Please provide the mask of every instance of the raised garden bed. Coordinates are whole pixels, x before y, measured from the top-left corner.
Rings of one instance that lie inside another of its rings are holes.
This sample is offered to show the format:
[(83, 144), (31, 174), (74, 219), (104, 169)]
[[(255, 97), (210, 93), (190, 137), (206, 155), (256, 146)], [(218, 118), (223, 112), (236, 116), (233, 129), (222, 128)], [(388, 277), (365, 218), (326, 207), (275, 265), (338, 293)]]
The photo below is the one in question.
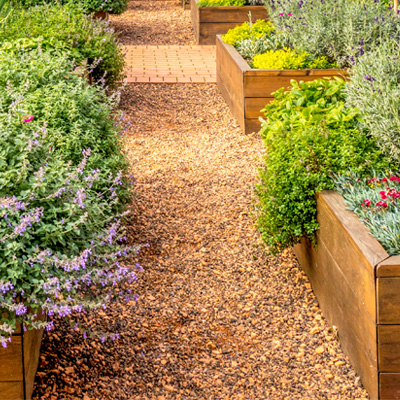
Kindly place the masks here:
[(325, 191), (317, 195), (317, 217), (320, 228), (317, 234), (317, 248), (305, 240), (293, 248), (302, 267), (307, 274), (322, 310), (329, 323), (337, 327), (342, 348), (346, 352), (369, 394), (371, 399), (390, 400), (400, 399), (400, 256), (390, 256), (370, 233), (355, 214), (347, 209), (343, 197), (334, 191)]
[(217, 35), (216, 50), (217, 76), (217, 84), (224, 98), (245, 134), (260, 130), (261, 124), (258, 118), (263, 115), (260, 111), (268, 103), (274, 99), (272, 93), (283, 87), (290, 87), (290, 80), (304, 81), (308, 81), (326, 77), (331, 78), (335, 76), (347, 76), (346, 71), (339, 69), (333, 69), (313, 70), (309, 69), (301, 70), (280, 70), (252, 69), (233, 46), (225, 43), (222, 39), (221, 35)]
[(253, 21), (260, 19), (267, 19), (267, 9), (263, 6), (230, 6), (208, 7), (198, 7), (199, 0), (191, 0), (190, 6), (191, 10), (191, 19), (197, 44), (204, 45), (215, 45), (216, 41), (216, 35), (225, 33), (230, 29), (249, 20), (249, 12), (251, 13)]
[(30, 400), (34, 386), (34, 379), (38, 365), (41, 342), (43, 330), (29, 330), (25, 332), (20, 329), (13, 336), (11, 341), (6, 348), (0, 348), (0, 400)]

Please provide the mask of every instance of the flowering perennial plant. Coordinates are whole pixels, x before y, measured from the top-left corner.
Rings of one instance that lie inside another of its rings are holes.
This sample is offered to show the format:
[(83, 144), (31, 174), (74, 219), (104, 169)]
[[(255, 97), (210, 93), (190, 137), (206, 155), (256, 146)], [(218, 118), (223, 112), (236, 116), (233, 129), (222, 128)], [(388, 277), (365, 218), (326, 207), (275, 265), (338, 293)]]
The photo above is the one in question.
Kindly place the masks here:
[(396, 174), (390, 173), (383, 174), (378, 177), (368, 178), (361, 178), (352, 172), (341, 176), (335, 176), (335, 187), (338, 192), (342, 194), (350, 209), (358, 215), (363, 222), (370, 230), (372, 234), (381, 244), (390, 255), (400, 255), (400, 176)]
[[(116, 174), (120, 170), (125, 170), (127, 165), (122, 152), (122, 145), (118, 123), (110, 118), (119, 101), (119, 95), (116, 91), (111, 95), (107, 95), (105, 89), (98, 86), (88, 85), (83, 78), (73, 73), (74, 67), (66, 57), (55, 57), (51, 54), (37, 50), (26, 53), (12, 54), (5, 52), (0, 52), (0, 111), (8, 113), (15, 107), (25, 113), (27, 117), (34, 116), (34, 121), (46, 127), (47, 136), (41, 140), (43, 145), (67, 161), (72, 161), (76, 166), (80, 161), (82, 149), (91, 148), (92, 153), (88, 161), (88, 167), (94, 169), (100, 168), (102, 175)], [(125, 191), (125, 186), (117, 186), (118, 197), (128, 198), (130, 193)]]
[[(137, 252), (138, 248), (122, 246), (126, 240), (119, 216), (111, 211), (119, 201), (115, 187), (122, 185), (121, 174), (105, 176), (100, 170), (88, 168), (91, 149), (82, 150), (81, 162), (77, 165), (67, 161), (44, 146), (48, 133), (46, 127), (38, 124), (32, 116), (27, 118), (15, 102), (7, 114), (0, 114), (0, 306), (3, 316), (0, 326), (0, 341), (5, 347), (11, 333), (15, 331), (17, 322), (36, 328), (44, 327), (51, 328), (51, 323), (38, 318), (39, 309), (48, 314), (63, 317), (104, 306), (113, 295), (113, 287), (119, 282), (136, 280), (136, 270), (123, 265), (121, 258)], [(132, 299), (130, 291), (123, 292), (120, 286), (118, 294)], [(109, 288), (100, 295), (96, 290), (100, 288)]]
[(341, 67), (349, 67), (353, 66), (357, 58), (366, 52), (374, 49), (390, 38), (398, 41), (400, 30), (400, 20), (393, 13), (392, 9), (378, 0), (353, 1), (345, 0), (272, 0), (266, 4), (271, 21), (277, 27), (277, 34), (286, 46), (305, 51), (314, 57), (326, 56), (330, 63), (336, 62)]

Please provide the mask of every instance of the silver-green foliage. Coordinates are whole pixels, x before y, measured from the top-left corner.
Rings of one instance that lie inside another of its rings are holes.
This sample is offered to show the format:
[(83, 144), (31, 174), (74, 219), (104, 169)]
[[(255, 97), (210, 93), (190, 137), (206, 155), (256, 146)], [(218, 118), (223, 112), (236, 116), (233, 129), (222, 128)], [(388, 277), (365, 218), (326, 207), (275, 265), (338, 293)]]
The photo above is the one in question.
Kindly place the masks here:
[(379, 178), (363, 179), (351, 173), (347, 176), (335, 176), (335, 187), (337, 191), (343, 195), (350, 209), (355, 212), (370, 230), (372, 234), (381, 244), (390, 255), (400, 254), (400, 201), (399, 197), (400, 193), (400, 178), (393, 176), (393, 174), (388, 174)]
[(373, 52), (365, 54), (356, 64), (353, 69), (351, 80), (346, 87), (347, 99), (347, 104), (351, 106), (360, 109), (363, 115), (363, 124), (370, 134), (376, 138), (377, 143), (384, 153), (388, 155), (392, 161), (399, 162), (400, 156), (400, 54), (396, 44), (392, 48), (389, 43)]
[(360, 1), (338, 0), (272, 0), (266, 4), (271, 21), (276, 27), (279, 35), (297, 49), (304, 50), (315, 57), (326, 56), (330, 62), (337, 62), (340, 67), (351, 67), (357, 58), (365, 52), (371, 50), (391, 37), (399, 42), (400, 19), (395, 17), (392, 10), (382, 3), (371, 0)]
[(275, 49), (275, 44), (271, 37), (266, 36), (261, 38), (254, 38), (242, 39), (236, 44), (236, 48), (243, 57), (247, 59), (252, 59), (255, 55), (264, 53), (269, 50)]

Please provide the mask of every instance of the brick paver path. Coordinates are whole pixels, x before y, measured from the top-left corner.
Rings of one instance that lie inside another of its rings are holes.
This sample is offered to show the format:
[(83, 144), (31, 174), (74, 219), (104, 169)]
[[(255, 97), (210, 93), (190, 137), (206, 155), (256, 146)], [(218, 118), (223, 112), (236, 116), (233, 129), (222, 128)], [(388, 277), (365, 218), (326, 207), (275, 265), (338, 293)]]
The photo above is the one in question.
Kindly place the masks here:
[(127, 67), (127, 82), (154, 83), (203, 83), (207, 82), (216, 83), (216, 65), (215, 46), (152, 46), (148, 45), (146, 46), (125, 46)]

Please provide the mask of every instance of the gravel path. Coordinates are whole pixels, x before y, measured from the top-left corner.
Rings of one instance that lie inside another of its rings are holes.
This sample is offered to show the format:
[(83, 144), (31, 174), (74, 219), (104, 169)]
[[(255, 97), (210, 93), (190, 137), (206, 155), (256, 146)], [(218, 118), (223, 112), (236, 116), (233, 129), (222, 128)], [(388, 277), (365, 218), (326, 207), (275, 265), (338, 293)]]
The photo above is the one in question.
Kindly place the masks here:
[[(85, 319), (93, 330), (119, 334), (121, 339), (101, 344), (98, 339), (85, 340), (64, 322), (56, 321), (56, 330), (45, 334), (33, 400), (83, 399), (88, 400), (283, 400), (307, 399), (346, 400), (367, 399), (367, 395), (339, 345), (335, 332), (327, 326), (308, 281), (289, 250), (276, 257), (267, 257), (260, 244), (251, 214), (254, 206), (253, 185), (256, 180), (257, 166), (261, 164), (262, 148), (258, 135), (242, 135), (215, 84), (129, 84), (123, 92), (122, 107), (132, 125), (127, 134), (127, 150), (137, 184), (128, 223), (129, 239), (132, 243), (151, 244), (141, 251), (139, 258), (145, 269), (134, 288), (141, 296), (137, 302), (116, 301), (107, 309)], [(155, 17), (149, 10), (170, 4), (162, 1), (133, 2), (129, 8), (142, 7), (137, 12), (146, 28), (150, 25), (144, 15), (148, 15), (154, 40), (162, 40), (162, 35), (176, 38), (171, 22), (173, 12), (169, 11)]]
[(140, 261), (145, 268), (135, 289), (142, 296), (137, 303), (115, 303), (107, 310), (91, 317), (90, 324), (94, 329), (106, 329), (121, 336), (119, 341), (100, 344), (97, 340), (85, 341), (61, 322), (44, 342), (34, 399), (174, 400), (178, 399), (211, 400), (363, 399), (367, 397), (348, 361), (341, 351), (334, 333), (326, 324), (308, 282), (289, 250), (276, 257), (267, 257), (260, 246), (251, 216), (252, 204), (252, 187), (262, 152), (259, 137), (242, 135), (215, 85), (167, 84), (134, 84), (124, 90), (122, 107), (133, 124), (128, 134), (127, 148), (137, 186), (129, 227), (129, 238), (134, 243), (151, 243), (140, 255)]
[(110, 19), (112, 24), (119, 33), (119, 37), (122, 44), (127, 45), (184, 45), (195, 44), (194, 35), (190, 18), (190, 10), (184, 10), (178, 0), (173, 1), (165, 0), (134, 0), (129, 3), (127, 11), (119, 16), (110, 15)]

